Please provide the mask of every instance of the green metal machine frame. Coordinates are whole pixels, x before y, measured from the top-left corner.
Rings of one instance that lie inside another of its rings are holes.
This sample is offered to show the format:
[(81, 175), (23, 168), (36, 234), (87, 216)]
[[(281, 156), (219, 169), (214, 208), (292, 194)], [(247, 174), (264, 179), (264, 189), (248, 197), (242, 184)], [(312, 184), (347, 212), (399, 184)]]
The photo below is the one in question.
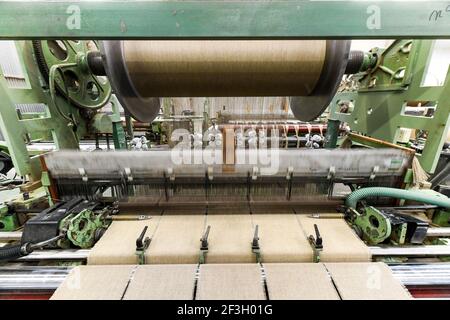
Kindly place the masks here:
[[(355, 39), (418, 38), (427, 39), (450, 38), (450, 1), (430, 0), (409, 2), (391, 1), (323, 1), (293, 0), (255, 1), (251, 0), (233, 1), (197, 1), (185, 0), (155, 1), (0, 1), (0, 39), (73, 39), (220, 39), (301, 39), (348, 38)], [(401, 86), (393, 90), (372, 91), (358, 95), (358, 113), (366, 115), (369, 108), (379, 105), (369, 120), (363, 121), (359, 114), (356, 129), (364, 132), (363, 123), (377, 124), (371, 120), (383, 111), (394, 119), (387, 124), (379, 123), (380, 129), (370, 129), (367, 133), (388, 130), (388, 135), (380, 133), (380, 137), (392, 141), (394, 128), (399, 125), (431, 129), (432, 140), (421, 161), (430, 172), (434, 170), (436, 160), (427, 155), (438, 149), (442, 142), (442, 125), (448, 126), (448, 105), (445, 101), (445, 94), (448, 90), (448, 80), (445, 88), (419, 89), (417, 82), (420, 77), (414, 76), (408, 86), (416, 90), (404, 90)], [(55, 133), (57, 146), (61, 148), (73, 148), (76, 144), (76, 137), (67, 134), (67, 122), (56, 113), (50, 112), (49, 117), (37, 120), (18, 120), (12, 109), (3, 108), (0, 118), (0, 125), (6, 129), (4, 133), (15, 152), (11, 152), (14, 163), (22, 175), (33, 174), (35, 166), (26, 154), (23, 136), (26, 132), (49, 128)], [(399, 103), (405, 96), (430, 100), (439, 101), (439, 110), (433, 121), (426, 119), (415, 119), (411, 121), (400, 115)], [(0, 82), (0, 100), (7, 106), (12, 106), (17, 100), (48, 103), (47, 98), (36, 92), (31, 95), (5, 89), (4, 82)], [(414, 56), (409, 63), (424, 66), (431, 48), (432, 41), (414, 42)], [(418, 74), (421, 70), (408, 68), (409, 75)], [(383, 101), (382, 94), (390, 93), (389, 101)]]
[[(17, 115), (16, 104), (43, 104), (47, 106), (51, 104), (50, 97), (42, 89), (43, 80), (38, 76), (39, 72), (38, 68), (31, 54), (24, 54), (27, 50), (31, 50), (29, 42), (16, 42), (20, 60), (27, 82), (27, 88), (19, 89), (9, 89), (1, 70), (0, 71), (0, 101), (2, 101), (2, 106), (0, 114), (0, 126), (3, 135), (8, 145), (8, 149), (18, 174), (24, 176), (28, 175), (35, 179), (40, 179), (40, 165), (38, 157), (30, 158), (25, 142), (25, 135), (32, 133), (51, 133), (55, 144), (57, 148), (78, 148), (78, 139), (76, 135), (72, 134), (68, 134), (68, 121), (61, 116), (54, 108), (46, 108), (46, 116), (37, 118), (20, 120)], [(64, 113), (71, 113), (79, 117), (79, 111), (70, 106), (62, 97), (56, 96), (57, 102)], [(85, 128), (82, 121), (80, 121), (79, 133), (85, 132)]]
[[(28, 41), (14, 41), (15, 48), (25, 80), (25, 85), (19, 87), (9, 87), (5, 77), (0, 69), (0, 101), (2, 102), (0, 116), (0, 128), (5, 140), (4, 149), (11, 157), (17, 173), (21, 176), (27, 176), (35, 181), (41, 178), (41, 166), (38, 155), (27, 150), (27, 143), (31, 142), (35, 137), (42, 137), (53, 142), (57, 149), (75, 149), (79, 147), (79, 140), (88, 133), (112, 133), (117, 148), (125, 148), (125, 139), (120, 127), (119, 103), (115, 97), (111, 98), (111, 88), (108, 81), (95, 76), (91, 73), (86, 62), (86, 57), (88, 50), (86, 41), (65, 41), (66, 57), (59, 61), (52, 53), (53, 48), (49, 46), (50, 41), (39, 41), (32, 43)], [(43, 112), (18, 114), (18, 105), (41, 105), (45, 108)], [(97, 114), (96, 110), (105, 105), (109, 100), (112, 105), (113, 113), (112, 117), (102, 114)], [(75, 75), (74, 83), (78, 86), (76, 92), (66, 85), (62, 77), (67, 77), (65, 72)], [(36, 52), (36, 42), (42, 50), (42, 56), (38, 56)], [(61, 94), (57, 94), (57, 90), (67, 94), (69, 98)], [(94, 87), (98, 90), (96, 94), (90, 89)], [(49, 69), (43, 74), (42, 67)]]
[[(19, 40), (62, 39), (66, 40), (139, 39), (388, 39), (450, 39), (450, 1), (428, 0), (409, 2), (399, 1), (307, 0), (240, 0), (186, 0), (92, 1), (0, 1), (0, 40), (16, 40), (23, 70), (27, 73), (27, 89), (10, 89), (0, 73), (0, 127), (7, 142), (9, 152), (19, 175), (28, 176), (33, 180), (41, 179), (41, 166), (38, 157), (30, 157), (25, 142), (27, 134), (51, 132), (57, 149), (78, 148), (80, 137), (89, 130), (88, 125), (82, 118), (81, 110), (57, 95), (51, 100), (52, 94), (42, 89), (43, 82), (34, 57), (26, 52), (30, 43)], [(396, 142), (400, 127), (428, 130), (429, 136), (420, 160), (427, 172), (433, 172), (450, 123), (450, 73), (443, 87), (422, 87), (421, 82), (433, 48), (433, 40), (398, 40), (389, 49), (373, 52), (380, 57), (358, 90), (340, 93), (331, 104), (331, 124), (337, 129), (339, 121), (346, 121), (354, 130), (382, 140)], [(87, 212), (64, 221), (70, 233), (69, 238), (81, 247), (92, 246), (92, 233), (80, 232), (86, 221), (90, 221), (89, 230), (102, 226), (103, 221), (94, 221), (91, 213)], [(434, 101), (438, 104), (433, 118), (413, 117), (402, 114), (406, 102), (414, 100)], [(110, 101), (115, 115), (111, 119), (115, 148), (126, 148), (125, 135), (118, 112), (119, 103), (113, 94)], [(46, 116), (32, 119), (18, 119), (15, 104), (41, 103), (47, 105)], [(338, 111), (341, 100), (349, 100), (356, 106), (353, 112), (343, 113)], [(140, 263), (144, 262), (147, 243), (136, 251)], [(321, 248), (314, 245), (315, 260), (319, 262)], [(45, 187), (49, 184), (49, 175), (44, 174), (41, 181)], [(4, 205), (0, 211), (4, 217), (9, 213)], [(77, 123), (77, 131), (73, 130), (73, 123)], [(10, 230), (15, 223), (8, 221)], [(70, 114), (73, 119), (67, 119), (64, 115)], [(53, 105), (56, 100), (59, 111)]]
[[(347, 123), (352, 130), (374, 138), (393, 143), (397, 143), (401, 128), (416, 129), (423, 130), (428, 132), (427, 140), (423, 150), (418, 156), (422, 166), (428, 173), (434, 173), (450, 124), (450, 70), (448, 71), (445, 84), (441, 86), (426, 87), (422, 85), (433, 50), (434, 41), (428, 40), (398, 40), (386, 49), (374, 49), (373, 53), (379, 57), (376, 66), (363, 74), (358, 82), (359, 89), (344, 91), (336, 95), (330, 106), (330, 119)], [(433, 117), (417, 116), (403, 114), (407, 103), (414, 101), (429, 101), (436, 105)]]
[(427, 0), (410, 2), (392, 1), (352, 1), (348, 0), (336, 1), (283, 0), (265, 1), (244, 0), (240, 1), (195, 1), (191, 0), (147, 1), (125, 1), (0, 1), (0, 38), (16, 39), (45, 38), (68, 39), (155, 38), (269, 38), (407, 38), (415, 37), (444, 38), (450, 37), (450, 2), (446, 1)]

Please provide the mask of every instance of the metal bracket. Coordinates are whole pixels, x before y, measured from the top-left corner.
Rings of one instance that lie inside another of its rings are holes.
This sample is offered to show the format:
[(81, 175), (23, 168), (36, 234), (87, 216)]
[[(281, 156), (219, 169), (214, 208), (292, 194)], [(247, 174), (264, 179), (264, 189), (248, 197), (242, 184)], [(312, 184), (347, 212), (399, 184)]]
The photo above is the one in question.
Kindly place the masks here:
[(287, 200), (291, 200), (292, 188), (293, 172), (294, 170), (292, 166), (289, 166), (287, 172), (286, 178), (288, 183), (287, 188)]
[(138, 264), (146, 264), (145, 253), (149, 246), (151, 241), (151, 237), (145, 237), (145, 240), (144, 237), (146, 232), (149, 226), (145, 226), (142, 231), (140, 235), (136, 240), (136, 254), (138, 258)]
[(335, 166), (330, 166), (329, 171), (327, 176), (327, 180), (329, 180), (328, 195), (329, 198), (331, 198), (333, 194), (334, 186), (334, 179), (336, 174), (336, 170)]
[(133, 181), (133, 177), (131, 171), (131, 169), (129, 168), (124, 168), (124, 172), (128, 182), (132, 182)]
[(88, 181), (88, 177), (84, 168), (78, 168), (78, 171), (81, 177), (83, 182), (87, 182)]
[(294, 169), (293, 166), (289, 166), (287, 170), (286, 179), (289, 180), (292, 178), (293, 173)]
[(260, 248), (258, 230), (259, 232), (259, 227), (257, 224), (255, 227), (254, 236), (252, 242), (252, 252), (255, 254), (257, 263), (260, 263), (261, 261), (261, 255)]
[(327, 174), (327, 179), (330, 180), (334, 178), (336, 173), (336, 170), (334, 166), (331, 166), (329, 169), (328, 176)]
[(175, 179), (175, 175), (173, 171), (173, 168), (169, 167), (168, 169), (167, 167), (167, 172), (169, 176), (170, 181), (174, 181)]
[(210, 181), (212, 181), (214, 176), (213, 175), (213, 168), (214, 167), (210, 166), (207, 169), (207, 176)]
[(259, 172), (259, 168), (256, 166), (254, 166), (252, 170), (252, 180), (257, 180), (258, 172)]
[(206, 255), (208, 251), (209, 247), (208, 238), (211, 227), (212, 226), (208, 225), (203, 235), (200, 240), (201, 244), (200, 249), (199, 263), (202, 264), (204, 264), (206, 260)]
[(315, 236), (311, 235), (308, 238), (309, 241), (312, 247), (314, 256), (313, 257), (313, 261), (317, 263), (320, 262), (320, 253), (323, 249), (323, 241), (318, 228), (317, 224), (314, 224)]
[(376, 176), (376, 175), (379, 171), (380, 167), (378, 166), (374, 166), (374, 167), (371, 174), (369, 178), (369, 180), (374, 180)]

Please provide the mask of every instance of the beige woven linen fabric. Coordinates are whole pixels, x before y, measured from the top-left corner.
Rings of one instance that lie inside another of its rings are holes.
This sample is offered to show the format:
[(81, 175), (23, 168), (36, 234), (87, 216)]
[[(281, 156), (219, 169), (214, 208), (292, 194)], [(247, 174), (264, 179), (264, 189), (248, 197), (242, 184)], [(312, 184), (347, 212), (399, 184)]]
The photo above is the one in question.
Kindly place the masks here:
[[(265, 271), (268, 295), (271, 300), (284, 299), (308, 300), (313, 299), (336, 299), (351, 300), (355, 299), (376, 300), (392, 300), (411, 299), (411, 296), (398, 280), (394, 278), (388, 266), (383, 263), (268, 263), (263, 265)], [(109, 300), (132, 299), (174, 299), (189, 300), (193, 298), (197, 265), (182, 264), (180, 265), (104, 265), (79, 266), (74, 268), (51, 297), (52, 300)], [(260, 265), (255, 263), (246, 264), (202, 264), (200, 267), (195, 300), (257, 300), (266, 299)]]
[(313, 256), (313, 252), (311, 246), (298, 222), (294, 213), (286, 214), (253, 214), (251, 215), (254, 226), (259, 225), (259, 235), (262, 261), (265, 263), (272, 262), (312, 262)]
[(340, 300), (339, 296), (323, 264), (321, 263), (264, 263), (263, 266), (265, 271), (267, 287), (270, 300)]
[(200, 245), (200, 238), (204, 232), (205, 224), (205, 215), (176, 215), (164, 214), (161, 218), (157, 229), (147, 250), (145, 255), (147, 264), (189, 264), (198, 263), (199, 259)]
[(196, 300), (262, 300), (266, 299), (261, 274), (260, 266), (255, 263), (250, 264), (202, 264), (200, 267), (199, 277), (197, 285)]
[(211, 214), (207, 216), (206, 224), (211, 226), (208, 240), (209, 242), (209, 249), (206, 258), (206, 263), (249, 263), (256, 262), (255, 254), (252, 253), (251, 245), (253, 237), (254, 231), (250, 214), (229, 214), (225, 215), (219, 214)]
[(51, 297), (52, 300), (120, 300), (126, 289), (132, 271), (135, 266), (129, 265), (110, 265), (108, 266), (104, 265), (102, 266), (80, 266), (73, 268), (69, 274)]
[(128, 287), (124, 296), (124, 300), (192, 300), (194, 296), (195, 276), (197, 265), (187, 264), (182, 265), (142, 265), (138, 266)]
[(409, 293), (398, 280), (393, 277), (392, 273), (387, 265), (383, 263), (325, 263), (325, 266), (330, 274), (342, 299), (345, 300), (397, 300), (412, 299)]
[(113, 221), (104, 234), (91, 250), (87, 259), (87, 265), (128, 264), (135, 264), (139, 261), (136, 255), (136, 241), (145, 226), (149, 226), (145, 235), (151, 237), (156, 229), (160, 218), (160, 216), (152, 216), (151, 219), (136, 221)]
[(314, 224), (317, 224), (320, 233), (323, 240), (323, 251), (320, 252), (320, 258), (322, 262), (366, 262), (371, 261), (371, 255), (369, 249), (365, 244), (354, 232), (343, 219), (331, 219), (315, 218), (305, 215), (297, 215), (300, 224), (305, 232), (306, 236), (313, 235), (315, 236)]

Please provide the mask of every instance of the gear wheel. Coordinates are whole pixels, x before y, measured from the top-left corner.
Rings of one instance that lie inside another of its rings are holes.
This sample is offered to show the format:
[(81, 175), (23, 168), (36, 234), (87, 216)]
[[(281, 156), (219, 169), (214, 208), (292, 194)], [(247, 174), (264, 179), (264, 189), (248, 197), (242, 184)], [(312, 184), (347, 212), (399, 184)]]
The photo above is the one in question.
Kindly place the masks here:
[(89, 41), (33, 40), (32, 47), (38, 68), (48, 85), (50, 69), (53, 65), (72, 63), (77, 64), (74, 66), (63, 68), (64, 79), (56, 79), (56, 90), (59, 95), (67, 98), (67, 93), (65, 89), (65, 81), (68, 88), (69, 94), (69, 100), (79, 108), (97, 109), (105, 105), (109, 100), (111, 93), (111, 88), (108, 80), (104, 77), (94, 75), (89, 68), (86, 62), (82, 62), (88, 51), (97, 50)]

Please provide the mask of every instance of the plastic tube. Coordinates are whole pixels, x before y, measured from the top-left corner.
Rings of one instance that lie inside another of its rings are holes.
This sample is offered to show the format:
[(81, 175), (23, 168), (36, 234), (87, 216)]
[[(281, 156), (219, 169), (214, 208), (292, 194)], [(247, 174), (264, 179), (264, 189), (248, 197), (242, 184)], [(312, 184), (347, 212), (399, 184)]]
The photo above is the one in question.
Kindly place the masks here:
[(369, 187), (360, 189), (353, 192), (347, 197), (346, 202), (346, 206), (353, 208), (356, 208), (357, 203), (361, 200), (370, 197), (388, 197), (415, 201), (424, 203), (434, 205), (445, 208), (450, 208), (450, 199), (444, 195), (440, 194), (436, 192), (432, 193), (422, 190), (408, 190), (392, 188), (380, 187)]

